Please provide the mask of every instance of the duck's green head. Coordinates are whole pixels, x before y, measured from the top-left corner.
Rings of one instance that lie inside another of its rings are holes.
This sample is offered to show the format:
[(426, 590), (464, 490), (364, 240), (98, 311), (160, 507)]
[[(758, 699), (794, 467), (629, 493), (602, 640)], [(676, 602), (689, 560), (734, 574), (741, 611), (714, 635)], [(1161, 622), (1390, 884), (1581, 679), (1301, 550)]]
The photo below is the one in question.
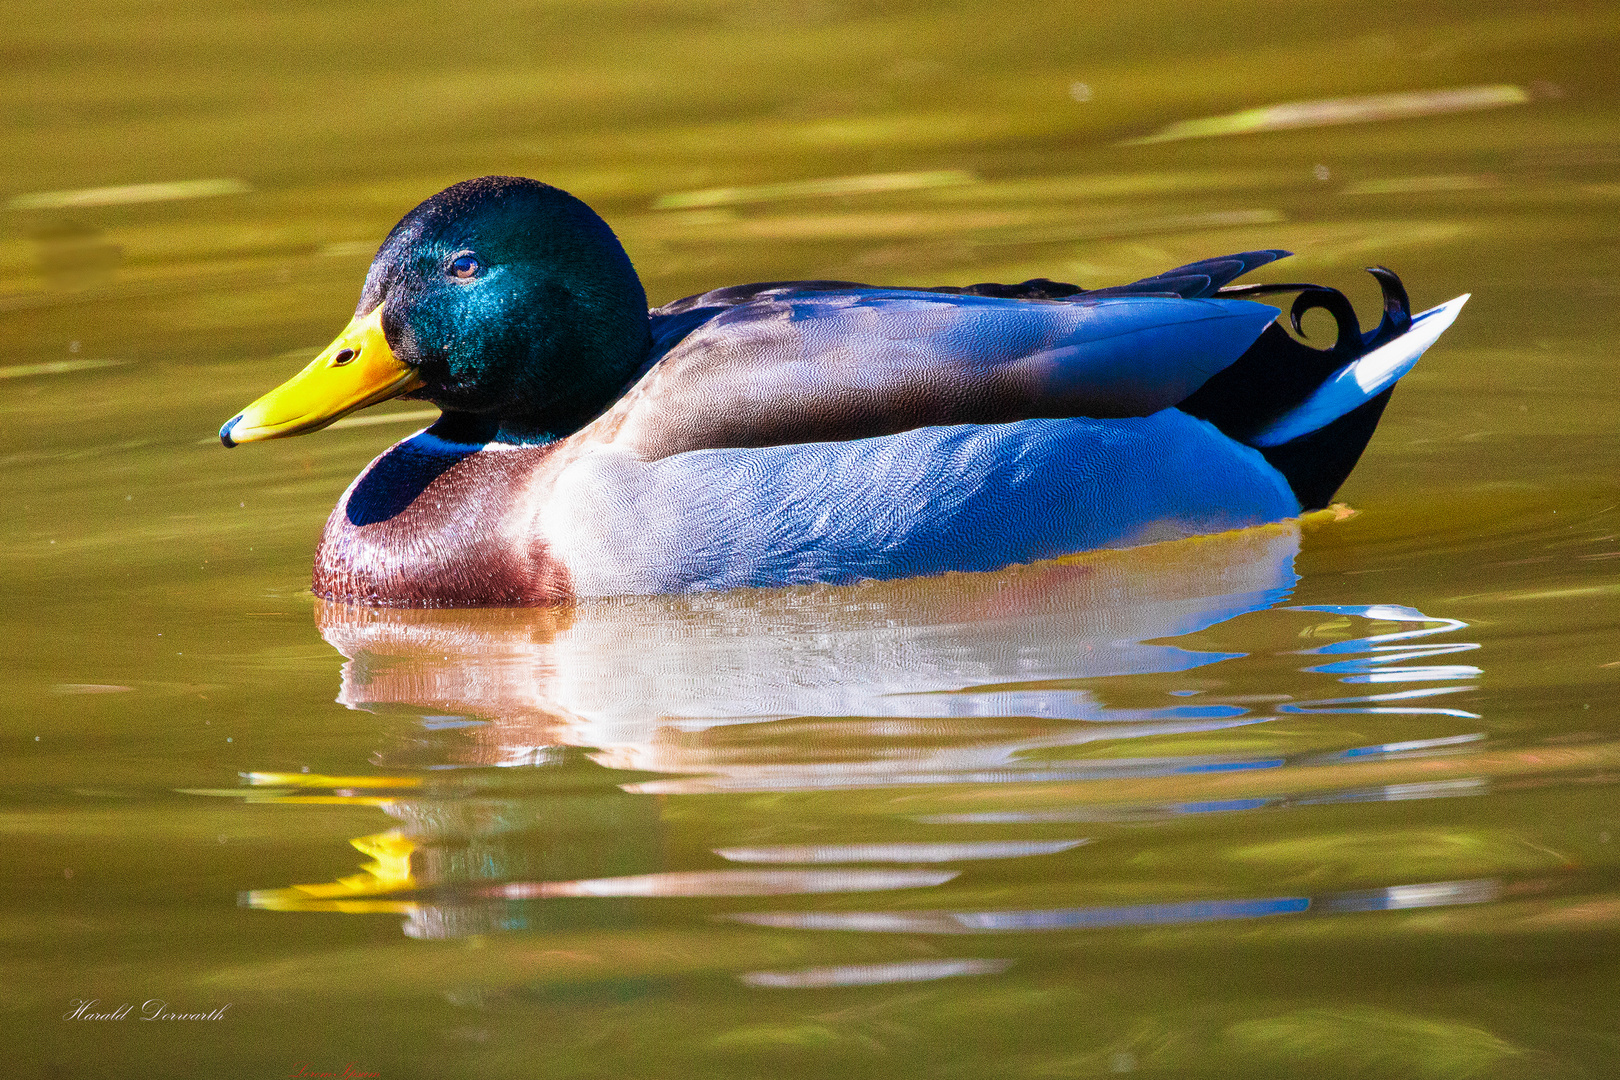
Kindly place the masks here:
[(536, 180), (486, 176), (454, 185), (413, 209), (388, 235), (370, 267), (354, 319), (336, 341), (294, 378), (264, 396), (223, 426), (219, 435), (226, 446), (317, 430), (358, 409), (399, 395), (428, 400), (482, 433), (516, 441), (541, 441), (567, 434), (583, 425), (616, 399), (650, 353), (650, 333), (644, 290), (626, 254), (607, 224), (580, 200)]

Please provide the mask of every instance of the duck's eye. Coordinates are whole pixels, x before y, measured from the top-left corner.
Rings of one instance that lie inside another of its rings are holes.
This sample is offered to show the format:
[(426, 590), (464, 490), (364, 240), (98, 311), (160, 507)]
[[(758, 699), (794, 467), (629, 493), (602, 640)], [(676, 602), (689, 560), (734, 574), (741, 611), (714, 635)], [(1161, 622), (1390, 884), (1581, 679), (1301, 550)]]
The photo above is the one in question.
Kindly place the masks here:
[(482, 267), (475, 255), (465, 253), (455, 257), (449, 265), (448, 272), (451, 277), (463, 280), (473, 278), (481, 271)]

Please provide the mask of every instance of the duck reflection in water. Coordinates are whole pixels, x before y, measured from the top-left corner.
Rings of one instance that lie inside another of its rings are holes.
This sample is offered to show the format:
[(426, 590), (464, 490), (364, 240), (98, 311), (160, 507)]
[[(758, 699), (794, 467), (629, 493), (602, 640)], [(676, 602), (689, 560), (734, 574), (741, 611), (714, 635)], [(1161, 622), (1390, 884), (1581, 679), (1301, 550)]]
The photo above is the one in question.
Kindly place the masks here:
[[(1167, 753), (1157, 739), (1272, 721), (1243, 703), (1173, 697), (1161, 706), (1122, 708), (1104, 702), (1093, 679), (1186, 671), (1243, 654), (1190, 649), (1172, 640), (1281, 603), (1293, 588), (1301, 524), (1291, 522), (1121, 552), (1098, 552), (995, 572), (841, 586), (605, 600), (565, 609), (385, 609), (322, 603), (316, 611), (322, 635), (345, 657), (339, 701), (352, 708), (411, 714), (410, 732), (374, 760), (398, 776), (377, 778), (373, 802), (401, 823), (394, 831), (354, 842), (377, 859), (363, 874), (333, 884), (257, 891), (247, 901), (263, 908), (404, 912), (410, 935), (440, 937), (500, 930), (624, 925), (642, 920), (647, 896), (756, 897), (934, 888), (956, 877), (963, 862), (1055, 855), (1087, 843), (1081, 835), (1022, 839), (938, 839), (948, 818), (913, 818), (900, 837), (865, 842), (866, 825), (841, 836), (838, 821), (863, 798), (885, 800), (896, 790), (1042, 781), (1165, 777), (1281, 765), (1206, 753)], [(852, 802), (826, 820), (789, 822), (786, 833), (815, 844), (742, 845), (758, 831), (672, 823), (658, 795), (792, 793), (843, 790)], [(1152, 752), (1096, 758), (1062, 751), (1091, 741), (1153, 738)], [(1302, 910), (1301, 900), (1234, 907), (1232, 918)], [(263, 775), (259, 785), (341, 786), (348, 781)], [(1344, 641), (1326, 647), (1351, 659), (1359, 647)], [(1355, 698), (1322, 702), (1344, 712)], [(1382, 651), (1372, 664), (1406, 655)]]
[[(1000, 571), (856, 585), (606, 600), (561, 610), (411, 610), (322, 604), (317, 611), (322, 635), (347, 658), (339, 701), (352, 708), (404, 705), (488, 721), (462, 730), (444, 753), (458, 764), (534, 763), (560, 747), (587, 747), (592, 760), (609, 768), (705, 776), (711, 785), (759, 790), (966, 780), (973, 771), (1026, 769), (1018, 755), (1034, 749), (1133, 736), (1204, 730), (1246, 722), (1241, 707), (1177, 705), (1144, 709), (1111, 709), (1073, 680), (1187, 670), (1227, 656), (1159, 643), (1279, 602), (1293, 585), (1299, 526), (1288, 523), (1117, 553), (1096, 553)], [(727, 735), (719, 728), (767, 723), (772, 734)]]

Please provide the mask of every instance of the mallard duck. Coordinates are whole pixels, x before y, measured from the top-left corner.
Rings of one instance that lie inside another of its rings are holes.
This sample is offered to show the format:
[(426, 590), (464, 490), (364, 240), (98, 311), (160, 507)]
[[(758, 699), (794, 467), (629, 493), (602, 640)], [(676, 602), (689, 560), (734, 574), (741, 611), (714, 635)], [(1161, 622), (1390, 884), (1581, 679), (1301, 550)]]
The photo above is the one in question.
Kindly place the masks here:
[[(1231, 285), (1238, 276), (1289, 254), (1269, 249), (1201, 261), (1126, 285), (1092, 291), (1040, 278), (1015, 285), (888, 289), (840, 281), (770, 282), (717, 289), (651, 310), (631, 262), (609, 226), (578, 198), (532, 179), (487, 177), (453, 185), (409, 212), (389, 234), (368, 271), (353, 321), (307, 368), (224, 424), (224, 446), (314, 431), (357, 409), (397, 396), (427, 400), (443, 410), (437, 422), (388, 449), (354, 480), (329, 518), (315, 558), (313, 591), (324, 598), (381, 606), (542, 606), (587, 597), (830, 583), (995, 569), (1094, 548), (1126, 546), (1277, 521), (1326, 505), (1360, 456), (1398, 379), (1453, 320), (1467, 296), (1413, 317), (1399, 278), (1376, 267), (1385, 302), (1380, 325), (1364, 334), (1342, 293), (1315, 285)], [(1303, 345), (1278, 325), (1279, 311), (1250, 297), (1293, 292), (1292, 326), (1313, 306), (1337, 321), (1337, 342), (1325, 350)]]

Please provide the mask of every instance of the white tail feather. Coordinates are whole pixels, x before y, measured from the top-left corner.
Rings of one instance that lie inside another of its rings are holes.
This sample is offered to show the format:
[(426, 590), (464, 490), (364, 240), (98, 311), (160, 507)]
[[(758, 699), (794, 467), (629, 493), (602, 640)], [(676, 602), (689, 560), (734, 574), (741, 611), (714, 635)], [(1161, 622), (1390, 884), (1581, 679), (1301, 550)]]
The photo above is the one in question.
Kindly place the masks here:
[(1356, 360), (1329, 379), (1302, 404), (1281, 417), (1248, 441), (1258, 447), (1277, 446), (1321, 428), (1375, 397), (1401, 378), (1452, 323), (1471, 294), (1465, 294), (1444, 304), (1416, 315), (1407, 332)]

